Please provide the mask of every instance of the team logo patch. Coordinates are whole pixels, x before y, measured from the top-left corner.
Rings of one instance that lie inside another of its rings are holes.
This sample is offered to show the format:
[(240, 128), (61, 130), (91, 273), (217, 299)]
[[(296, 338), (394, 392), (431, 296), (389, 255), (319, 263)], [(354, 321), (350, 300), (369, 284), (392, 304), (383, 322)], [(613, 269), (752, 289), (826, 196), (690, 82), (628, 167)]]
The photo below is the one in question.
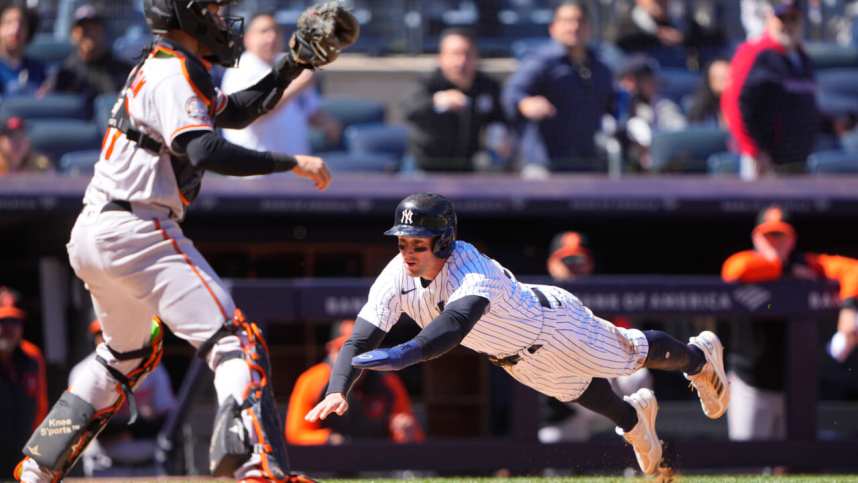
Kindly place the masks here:
[(402, 224), (412, 224), (413, 222), (413, 212), (411, 209), (407, 209), (402, 212), (400, 222)]
[(185, 109), (186, 113), (190, 118), (203, 121), (209, 121), (209, 113), (204, 103), (198, 97), (190, 97), (185, 104)]

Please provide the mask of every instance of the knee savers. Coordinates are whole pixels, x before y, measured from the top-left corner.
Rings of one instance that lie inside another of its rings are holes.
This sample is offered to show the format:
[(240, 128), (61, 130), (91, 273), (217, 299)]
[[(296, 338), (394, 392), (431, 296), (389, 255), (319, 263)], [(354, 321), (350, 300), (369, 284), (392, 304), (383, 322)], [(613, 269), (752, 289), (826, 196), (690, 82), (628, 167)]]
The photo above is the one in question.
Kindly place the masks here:
[(23, 449), (24, 455), (34, 460), (43, 468), (53, 473), (57, 481), (61, 479), (74, 464), (89, 442), (102, 431), (111, 417), (120, 409), (128, 397), (130, 409), (133, 409), (133, 396), (131, 392), (145, 375), (152, 371), (160, 361), (163, 351), (163, 336), (160, 320), (154, 319), (150, 347), (126, 353), (113, 353), (121, 360), (141, 359), (141, 363), (128, 374), (122, 374), (106, 365), (110, 373), (117, 381), (117, 390), (120, 394), (115, 403), (98, 411), (90, 403), (67, 391), (61, 397), (35, 431)]
[(230, 396), (220, 407), (215, 419), (210, 448), (210, 469), (213, 476), (230, 476), (249, 459), (255, 455), (259, 458), (261, 469), (268, 479), (279, 481), (289, 476), (289, 464), (283, 432), (283, 426), (275, 401), (270, 381), (271, 374), (268, 348), (261, 331), (257, 325), (246, 321), (238, 309), (234, 318), (200, 348), (200, 355), (204, 358), (220, 339), (234, 334), (240, 342), (240, 351), (225, 350), (213, 355), (212, 367), (232, 358), (242, 358), (251, 371), (251, 383), (243, 390), (244, 400), (240, 403)]

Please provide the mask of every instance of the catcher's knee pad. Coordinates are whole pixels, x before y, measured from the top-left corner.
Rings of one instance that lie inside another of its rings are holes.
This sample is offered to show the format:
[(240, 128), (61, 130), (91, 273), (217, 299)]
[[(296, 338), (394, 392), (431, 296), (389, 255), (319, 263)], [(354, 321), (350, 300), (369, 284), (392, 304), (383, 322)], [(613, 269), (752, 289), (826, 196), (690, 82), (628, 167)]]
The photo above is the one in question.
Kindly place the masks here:
[(61, 479), (77, 460), (84, 449), (104, 428), (111, 417), (121, 408), (127, 397), (132, 415), (132, 423), (136, 413), (132, 391), (143, 377), (156, 367), (163, 353), (162, 341), (163, 337), (159, 320), (153, 320), (152, 334), (149, 347), (135, 351), (124, 353), (110, 352), (119, 360), (141, 359), (141, 363), (128, 374), (124, 374), (113, 368), (101, 357), (95, 357), (117, 381), (120, 393), (115, 402), (109, 406), (98, 410), (85, 400), (68, 391), (64, 393), (35, 431), (22, 450), (24, 454), (55, 475), (56, 479)]
[(242, 358), (251, 371), (251, 382), (244, 390), (244, 399), (240, 404), (230, 396), (219, 409), (216, 418), (210, 448), (210, 470), (214, 476), (232, 476), (250, 457), (258, 456), (261, 470), (265, 477), (277, 481), (289, 477), (289, 464), (283, 432), (283, 425), (276, 405), (270, 380), (270, 369), (269, 352), (261, 331), (257, 325), (246, 321), (241, 312), (237, 310), (234, 318), (200, 348), (202, 357), (208, 357), (208, 351), (222, 339), (228, 336), (235, 336), (239, 342), (238, 351), (224, 350), (213, 361), (210, 357), (210, 365), (215, 365), (231, 358)]

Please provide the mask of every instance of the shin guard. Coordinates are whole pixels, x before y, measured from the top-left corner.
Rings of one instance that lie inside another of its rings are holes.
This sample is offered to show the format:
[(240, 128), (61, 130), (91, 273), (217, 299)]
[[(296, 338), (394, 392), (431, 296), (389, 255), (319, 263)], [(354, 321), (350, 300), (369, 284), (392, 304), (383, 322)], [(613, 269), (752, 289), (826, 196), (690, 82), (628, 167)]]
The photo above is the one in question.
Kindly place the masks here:
[[(210, 468), (214, 476), (232, 476), (250, 457), (257, 456), (260, 462), (260, 469), (266, 479), (273, 481), (283, 481), (289, 479), (289, 465), (282, 423), (275, 401), (270, 379), (271, 372), (268, 347), (257, 325), (246, 321), (238, 309), (234, 318), (227, 325), (229, 332), (238, 336), (241, 342), (241, 356), (251, 370), (251, 383), (244, 389), (244, 401), (239, 405), (230, 397), (218, 411), (210, 451)], [(239, 431), (236, 422), (243, 422), (242, 429), (248, 432), (247, 436)], [(244, 440), (244, 449), (239, 448)]]
[(117, 391), (119, 396), (113, 404), (97, 411), (90, 403), (68, 391), (63, 394), (29, 439), (22, 451), (25, 456), (35, 461), (44, 469), (52, 473), (57, 481), (61, 480), (77, 460), (87, 446), (106, 426), (111, 417), (121, 408), (126, 399), (126, 394), (130, 394), (142, 378), (154, 369), (160, 361), (163, 351), (162, 341), (163, 337), (159, 320), (155, 319), (153, 323), (151, 346), (139, 352), (145, 356), (138, 367), (117, 382)]

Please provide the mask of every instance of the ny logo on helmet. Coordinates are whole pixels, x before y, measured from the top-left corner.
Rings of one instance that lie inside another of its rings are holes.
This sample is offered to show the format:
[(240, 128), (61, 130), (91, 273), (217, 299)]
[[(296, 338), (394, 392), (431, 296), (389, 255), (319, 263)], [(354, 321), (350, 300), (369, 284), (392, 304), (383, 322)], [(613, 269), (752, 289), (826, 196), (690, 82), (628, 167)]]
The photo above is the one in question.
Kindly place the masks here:
[(413, 212), (411, 209), (407, 209), (402, 212), (400, 222), (402, 224), (412, 224), (413, 222), (412, 217), (413, 219)]

